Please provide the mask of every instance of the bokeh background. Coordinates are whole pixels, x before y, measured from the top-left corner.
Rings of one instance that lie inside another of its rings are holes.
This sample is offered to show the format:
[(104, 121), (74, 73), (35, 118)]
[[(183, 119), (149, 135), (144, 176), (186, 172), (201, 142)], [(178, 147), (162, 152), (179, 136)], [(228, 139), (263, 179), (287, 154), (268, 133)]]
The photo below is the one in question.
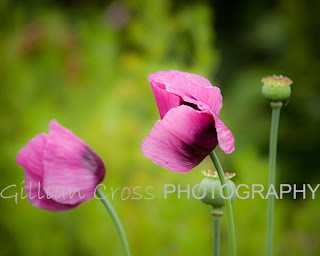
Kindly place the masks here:
[[(199, 183), (202, 178), (201, 170), (213, 167), (207, 159), (189, 174), (173, 173), (158, 166), (141, 155), (140, 144), (159, 116), (147, 78), (148, 74), (159, 70), (176, 69), (196, 73), (204, 76), (221, 88), (224, 98), (221, 117), (234, 133), (236, 140), (236, 151), (228, 156), (217, 150), (225, 170), (236, 172), (235, 184), (267, 184), (268, 141), (271, 112), (267, 102), (261, 97), (261, 77), (274, 74), (288, 75), (293, 81), (291, 102), (283, 109), (280, 124), (278, 154), (278, 182), (298, 185), (319, 183), (320, 125), (320, 75), (320, 2), (315, 0), (244, 1), (171, 1), (165, 0), (143, 1), (57, 1), (27, 1), (0, 0), (0, 166), (1, 170), (0, 189), (16, 184), (7, 194), (20, 193), (24, 176), (22, 168), (15, 163), (17, 153), (35, 134), (48, 131), (48, 123), (53, 117), (82, 138), (101, 156), (107, 167), (107, 175), (104, 181), (108, 191), (118, 188), (141, 186), (142, 194), (148, 196), (144, 190), (151, 185), (154, 200), (122, 200), (118, 193), (112, 201), (127, 231), (133, 255), (193, 255), (211, 255), (211, 223), (210, 208), (195, 199), (177, 199), (177, 194), (163, 200), (163, 184), (181, 184), (182, 188)], [(48, 212), (32, 207), (27, 200), (0, 199), (0, 255), (61, 255), (124, 255), (114, 226), (102, 205), (97, 199), (68, 212)], [(320, 255), (320, 194), (312, 201), (310, 192), (306, 199), (293, 200), (291, 195), (276, 202), (275, 255)], [(266, 199), (246, 199), (233, 202), (239, 255), (264, 255)], [(222, 224), (222, 255), (227, 255), (228, 247), (225, 217)]]

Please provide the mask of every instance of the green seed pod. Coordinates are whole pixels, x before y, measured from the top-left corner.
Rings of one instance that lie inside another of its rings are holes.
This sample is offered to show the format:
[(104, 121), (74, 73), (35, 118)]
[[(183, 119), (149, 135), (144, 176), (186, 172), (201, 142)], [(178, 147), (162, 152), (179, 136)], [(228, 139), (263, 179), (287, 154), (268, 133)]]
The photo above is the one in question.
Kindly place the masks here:
[(225, 173), (225, 176), (227, 184), (225, 187), (229, 188), (229, 196), (224, 193), (221, 183), (218, 176), (217, 172), (208, 171), (204, 171), (203, 173), (206, 177), (201, 181), (198, 191), (198, 195), (202, 202), (209, 205), (213, 206), (213, 208), (222, 208), (225, 204), (225, 200), (223, 199), (232, 195), (231, 199), (232, 203), (235, 200), (236, 196), (236, 187), (234, 183), (230, 179), (236, 175), (234, 173), (228, 174), (230, 173)]
[(285, 102), (289, 100), (291, 93), (291, 89), (290, 85), (293, 83), (291, 79), (287, 77), (280, 75), (281, 76), (272, 75), (274, 76), (269, 76), (262, 78), (261, 82), (263, 83), (262, 89), (262, 93), (263, 95), (267, 100), (275, 102), (280, 101)]

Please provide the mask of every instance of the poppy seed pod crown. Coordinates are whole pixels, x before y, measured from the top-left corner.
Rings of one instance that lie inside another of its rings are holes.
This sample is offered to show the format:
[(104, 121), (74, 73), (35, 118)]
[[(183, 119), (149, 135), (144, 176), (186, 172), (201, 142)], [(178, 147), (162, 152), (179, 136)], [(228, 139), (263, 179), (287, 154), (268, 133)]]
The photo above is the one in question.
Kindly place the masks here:
[(289, 100), (291, 93), (291, 89), (290, 85), (294, 82), (289, 78), (281, 75), (279, 76), (274, 75), (272, 76), (263, 77), (261, 81), (263, 84), (262, 89), (262, 93), (265, 98), (270, 101), (276, 102), (279, 101), (284, 101), (282, 102)]

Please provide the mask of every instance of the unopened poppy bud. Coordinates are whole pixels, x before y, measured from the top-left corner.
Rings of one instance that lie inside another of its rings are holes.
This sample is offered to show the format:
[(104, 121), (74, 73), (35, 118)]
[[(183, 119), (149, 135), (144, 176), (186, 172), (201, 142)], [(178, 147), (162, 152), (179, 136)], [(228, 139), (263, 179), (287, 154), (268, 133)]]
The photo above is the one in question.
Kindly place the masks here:
[(282, 101), (284, 102), (289, 100), (291, 93), (291, 89), (290, 85), (294, 82), (289, 78), (281, 75), (279, 76), (274, 75), (272, 76), (263, 77), (261, 81), (263, 84), (262, 89), (262, 93), (265, 98), (270, 101), (276, 102), (278, 101)]
[(201, 201), (206, 204), (210, 205), (215, 209), (221, 209), (221, 212), (223, 212), (221, 208), (225, 205), (225, 200), (223, 199), (231, 197), (231, 201), (233, 202), (235, 200), (236, 196), (236, 187), (231, 178), (235, 176), (235, 173), (225, 173), (225, 176), (227, 184), (226, 187), (229, 187), (229, 195), (226, 195), (223, 190), (219, 177), (216, 171), (214, 172), (209, 170), (201, 172), (206, 176), (202, 181), (201, 181), (198, 192), (198, 196), (201, 198), (202, 197)]

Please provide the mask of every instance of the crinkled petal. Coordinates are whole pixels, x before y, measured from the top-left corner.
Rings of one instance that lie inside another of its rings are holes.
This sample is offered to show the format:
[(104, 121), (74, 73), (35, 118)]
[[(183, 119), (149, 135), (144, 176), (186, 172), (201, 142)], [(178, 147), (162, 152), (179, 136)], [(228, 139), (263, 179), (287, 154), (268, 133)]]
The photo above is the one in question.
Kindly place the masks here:
[(203, 77), (198, 75), (180, 71), (170, 70), (168, 71), (161, 71), (154, 73), (150, 74), (148, 79), (152, 87), (157, 87), (165, 90), (178, 96), (183, 97), (189, 97), (190, 99), (194, 99), (201, 102), (205, 104), (218, 116), (222, 107), (222, 96), (219, 88), (211, 85), (211, 84), (207, 79)]
[(214, 121), (211, 113), (198, 111), (186, 105), (182, 105), (178, 107), (170, 110), (161, 121), (157, 121), (149, 134), (142, 143), (142, 152), (145, 157), (149, 158), (155, 163), (174, 172), (188, 172), (197, 165), (216, 147), (217, 143), (216, 132), (214, 126)]
[(36, 176), (40, 179), (42, 179), (43, 175), (43, 156), (44, 148), (47, 142), (47, 135), (43, 133), (38, 135), (37, 135), (28, 142), (18, 153), (16, 160), (17, 163), (24, 168), (25, 172), (26, 173), (30, 173)]
[(18, 154), (16, 161), (19, 165), (23, 167), (25, 171), (25, 191), (28, 196), (28, 199), (33, 206), (43, 209), (56, 211), (61, 210), (66, 210), (75, 207), (75, 205), (66, 205), (60, 204), (50, 199), (48, 199), (43, 190), (42, 183), (44, 170), (43, 167), (43, 157), (44, 149), (46, 145), (47, 141), (47, 135), (43, 133), (36, 136), (28, 142), (26, 146), (21, 149)]
[(73, 205), (82, 202), (90, 200), (94, 195), (95, 188), (104, 179), (105, 171), (104, 164), (95, 152), (91, 149), (79, 138), (69, 130), (63, 127), (54, 120), (50, 122), (50, 131), (48, 137), (48, 141), (44, 151), (44, 169), (43, 186), (47, 195), (57, 202), (64, 204), (69, 204)]
[(211, 88), (212, 86), (212, 85), (209, 80), (205, 78), (202, 76), (196, 74), (180, 71), (175, 71), (171, 70), (174, 72), (178, 72), (179, 73), (187, 79), (191, 81), (195, 84), (199, 86), (201, 86), (205, 88)]
[(43, 189), (43, 187), (42, 180), (39, 180), (38, 176), (36, 176), (30, 173), (26, 173), (25, 178), (25, 191), (28, 196), (28, 199), (31, 204), (32, 205), (38, 208), (51, 211), (59, 211), (68, 210), (74, 208), (78, 206), (78, 204), (72, 205), (65, 204), (61, 204), (49, 198), (48, 197)]
[(178, 107), (180, 104), (180, 97), (167, 91), (165, 88), (162, 88), (153, 84), (151, 84), (154, 95), (161, 119), (163, 118), (168, 111), (172, 108)]
[(232, 153), (235, 149), (235, 141), (234, 137), (232, 133), (229, 129), (218, 117), (219, 116), (214, 115), (215, 125), (219, 146), (224, 152), (228, 154)]

